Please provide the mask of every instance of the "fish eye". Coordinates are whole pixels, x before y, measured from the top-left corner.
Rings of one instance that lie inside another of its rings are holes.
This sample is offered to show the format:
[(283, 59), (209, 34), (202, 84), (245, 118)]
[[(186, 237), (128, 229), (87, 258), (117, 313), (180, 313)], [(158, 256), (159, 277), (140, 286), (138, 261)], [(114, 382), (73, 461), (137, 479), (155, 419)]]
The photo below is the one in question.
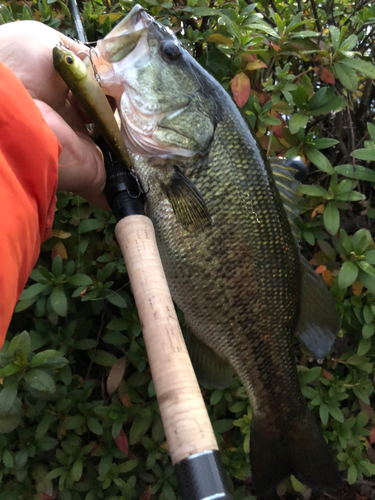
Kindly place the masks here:
[(70, 65), (74, 63), (74, 59), (69, 55), (66, 55), (68, 56), (64, 56), (66, 57), (64, 58), (66, 63)]
[(164, 60), (173, 62), (177, 60), (180, 56), (181, 55), (181, 51), (178, 45), (172, 41), (169, 40), (161, 44), (160, 51), (162, 56)]

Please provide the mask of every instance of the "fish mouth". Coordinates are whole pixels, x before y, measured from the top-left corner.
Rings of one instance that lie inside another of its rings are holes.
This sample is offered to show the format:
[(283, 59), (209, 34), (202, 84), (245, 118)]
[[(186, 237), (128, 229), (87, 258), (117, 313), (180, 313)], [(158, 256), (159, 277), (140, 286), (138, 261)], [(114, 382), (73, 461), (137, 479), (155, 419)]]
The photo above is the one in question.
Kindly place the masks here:
[(140, 5), (136, 5), (124, 19), (103, 39), (98, 41), (97, 48), (106, 62), (112, 63), (120, 61), (129, 55), (135, 48), (142, 37), (147, 31), (150, 25), (153, 20)]
[(188, 138), (180, 132), (174, 132), (175, 145), (163, 143), (162, 136), (163, 124), (166, 118), (178, 114), (190, 104), (191, 99), (187, 96), (181, 99), (177, 106), (173, 100), (163, 100), (161, 105), (158, 98), (153, 98), (147, 90), (147, 83), (143, 82), (143, 89), (140, 84), (136, 68), (140, 67), (150, 58), (149, 33), (174, 38), (173, 32), (155, 21), (140, 5), (136, 5), (124, 19), (103, 39), (98, 41), (97, 48), (99, 55), (105, 62), (103, 74), (99, 68), (99, 74), (102, 87), (106, 94), (113, 96), (116, 100), (120, 115), (123, 129), (128, 147), (133, 153), (147, 156), (172, 157), (178, 156), (191, 157), (197, 153), (188, 149)]

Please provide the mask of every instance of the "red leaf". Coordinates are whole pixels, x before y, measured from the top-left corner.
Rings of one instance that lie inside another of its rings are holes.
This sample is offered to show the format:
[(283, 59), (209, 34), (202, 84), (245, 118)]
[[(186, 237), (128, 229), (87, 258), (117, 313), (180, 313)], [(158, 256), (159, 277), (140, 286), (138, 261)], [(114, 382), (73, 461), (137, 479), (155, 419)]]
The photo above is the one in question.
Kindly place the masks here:
[(318, 74), (322, 82), (328, 83), (334, 85), (335, 83), (335, 79), (332, 73), (328, 69), (323, 67), (323, 68), (316, 67), (315, 66), (314, 71), (317, 76)]
[(318, 274), (321, 274), (328, 269), (325, 267), (327, 266), (321, 265), (317, 268), (316, 268), (315, 272)]
[(129, 447), (128, 440), (122, 428), (120, 432), (118, 435), (115, 439), (115, 441), (118, 447), (124, 454), (128, 454), (129, 451)]
[(322, 372), (323, 376), (328, 380), (331, 380), (332, 375), (331, 374), (331, 373), (323, 369)]
[(375, 427), (373, 427), (370, 432), (369, 440), (371, 444), (374, 444), (375, 442)]
[(233, 95), (234, 100), (239, 107), (243, 107), (246, 103), (249, 97), (250, 91), (250, 81), (247, 75), (243, 73), (238, 73), (233, 79), (231, 83), (231, 88)]

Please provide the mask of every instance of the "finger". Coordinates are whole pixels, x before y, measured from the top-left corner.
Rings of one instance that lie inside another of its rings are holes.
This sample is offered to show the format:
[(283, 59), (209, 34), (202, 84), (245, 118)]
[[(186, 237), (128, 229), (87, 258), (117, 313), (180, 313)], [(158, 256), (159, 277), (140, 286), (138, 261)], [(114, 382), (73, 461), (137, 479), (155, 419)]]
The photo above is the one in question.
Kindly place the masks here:
[(103, 193), (106, 179), (106, 174), (103, 162), (103, 156), (100, 150), (86, 134), (77, 133), (64, 121), (62, 117), (42, 101), (35, 101), (43, 116), (46, 121), (59, 140), (62, 150), (59, 158), (58, 189), (61, 190), (71, 191), (85, 198), (88, 202), (108, 210), (109, 208)]

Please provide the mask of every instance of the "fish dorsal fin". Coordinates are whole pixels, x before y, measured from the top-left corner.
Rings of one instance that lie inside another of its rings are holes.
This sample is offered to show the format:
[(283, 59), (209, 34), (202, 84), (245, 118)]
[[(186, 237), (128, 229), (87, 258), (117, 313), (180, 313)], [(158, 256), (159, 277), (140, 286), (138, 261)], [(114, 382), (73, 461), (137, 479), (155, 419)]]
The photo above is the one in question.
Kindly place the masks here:
[(192, 364), (194, 368), (197, 378), (200, 383), (216, 389), (223, 389), (230, 386), (234, 371), (228, 362), (217, 354), (209, 347), (196, 337), (190, 328), (186, 324), (183, 328), (183, 333)]
[(301, 256), (301, 288), (300, 311), (298, 322), (295, 332), (300, 341), (306, 346), (316, 359), (324, 359), (329, 352), (334, 342), (340, 326), (339, 316), (337, 312), (335, 302), (324, 281), (314, 270), (305, 258)]
[(167, 197), (172, 207), (178, 221), (187, 231), (202, 230), (211, 225), (211, 218), (205, 203), (201, 195), (192, 182), (188, 179), (174, 166), (173, 171), (168, 183), (161, 186)]
[(295, 178), (295, 176), (298, 172), (298, 170), (292, 166), (288, 166), (291, 162), (289, 160), (277, 158), (269, 158), (270, 164), (277, 188), (280, 194), (294, 236), (297, 240), (298, 230), (295, 220), (299, 218), (300, 210), (298, 204), (300, 197), (297, 192), (297, 189), (300, 183)]

